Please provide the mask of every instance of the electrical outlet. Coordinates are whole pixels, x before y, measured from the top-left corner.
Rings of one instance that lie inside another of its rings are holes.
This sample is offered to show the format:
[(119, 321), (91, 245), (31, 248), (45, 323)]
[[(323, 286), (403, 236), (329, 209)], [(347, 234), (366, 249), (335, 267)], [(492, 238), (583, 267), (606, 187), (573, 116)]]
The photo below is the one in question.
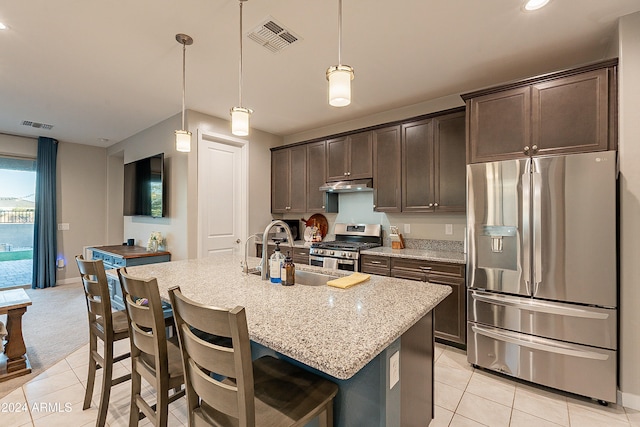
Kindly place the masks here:
[(389, 384), (390, 390), (398, 383), (400, 378), (399, 375), (400, 364), (399, 357), (399, 351), (397, 351), (389, 358)]
[(452, 235), (453, 233), (453, 228), (452, 224), (446, 224), (445, 227), (445, 234), (448, 235)]
[(64, 231), (69, 230), (69, 223), (59, 223), (58, 226), (58, 230), (60, 231)]
[(404, 224), (404, 234), (410, 234), (411, 230), (409, 229), (411, 229), (411, 225), (409, 224)]

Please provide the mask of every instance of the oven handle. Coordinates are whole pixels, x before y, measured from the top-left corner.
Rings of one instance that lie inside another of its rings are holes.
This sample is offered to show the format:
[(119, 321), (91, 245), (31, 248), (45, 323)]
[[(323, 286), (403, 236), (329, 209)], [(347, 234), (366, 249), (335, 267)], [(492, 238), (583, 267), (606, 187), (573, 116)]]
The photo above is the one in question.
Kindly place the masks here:
[[(345, 259), (337, 258), (337, 262), (338, 264), (347, 265), (355, 265), (356, 261), (354, 260)], [(317, 261), (322, 262), (324, 258), (336, 258), (334, 257), (318, 256), (314, 255), (310, 255), (309, 258), (310, 264), (312, 260), (313, 261)]]

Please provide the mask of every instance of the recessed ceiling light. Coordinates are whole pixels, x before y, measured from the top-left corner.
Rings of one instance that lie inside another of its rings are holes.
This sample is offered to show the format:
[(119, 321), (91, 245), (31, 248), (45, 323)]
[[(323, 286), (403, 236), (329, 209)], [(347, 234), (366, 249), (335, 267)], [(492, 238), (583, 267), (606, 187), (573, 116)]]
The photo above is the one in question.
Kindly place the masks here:
[(522, 8), (526, 11), (534, 11), (539, 9), (543, 7), (548, 4), (550, 0), (527, 0)]
[(8, 29), (8, 26), (5, 24), (1, 22), (0, 23), (0, 30), (4, 30)]

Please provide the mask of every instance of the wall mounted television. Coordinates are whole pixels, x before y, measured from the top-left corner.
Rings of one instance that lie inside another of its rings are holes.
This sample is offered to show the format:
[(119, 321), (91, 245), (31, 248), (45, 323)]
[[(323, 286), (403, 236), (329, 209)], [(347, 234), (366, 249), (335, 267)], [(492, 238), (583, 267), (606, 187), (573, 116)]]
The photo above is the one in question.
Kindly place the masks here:
[(156, 155), (135, 161), (124, 165), (124, 195), (123, 212), (124, 216), (139, 216), (162, 217), (166, 216), (166, 201), (164, 171), (164, 152)]

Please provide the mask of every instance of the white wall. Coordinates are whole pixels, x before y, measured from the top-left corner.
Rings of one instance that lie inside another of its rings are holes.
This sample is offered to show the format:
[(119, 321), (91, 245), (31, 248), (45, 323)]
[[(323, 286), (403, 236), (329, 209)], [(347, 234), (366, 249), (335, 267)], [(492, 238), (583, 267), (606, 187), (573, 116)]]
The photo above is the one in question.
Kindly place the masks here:
[[(132, 217), (125, 217), (123, 241), (129, 238), (134, 238), (137, 245), (145, 246), (151, 231), (160, 231), (166, 239), (168, 249), (172, 254), (172, 260), (177, 260), (197, 257), (197, 222), (198, 214), (197, 191), (197, 132), (232, 137), (229, 121), (194, 111), (188, 110), (186, 116), (186, 127), (193, 133), (191, 153), (179, 153), (174, 148), (174, 130), (181, 127), (181, 116), (178, 114), (108, 148), (109, 157), (122, 156), (125, 163), (162, 152), (165, 152), (165, 170), (167, 174), (167, 186), (168, 208), (166, 218)], [(248, 234), (263, 231), (265, 225), (271, 220), (270, 209), (270, 147), (282, 145), (282, 138), (253, 128), (247, 138), (249, 142), (248, 155), (249, 168), (248, 187), (249, 212), (248, 221)], [(115, 168), (110, 168), (110, 173), (121, 173)]]
[[(66, 266), (62, 269), (57, 270), (57, 281), (62, 283), (80, 277), (74, 259), (75, 255), (81, 254), (84, 246), (104, 243), (106, 236), (106, 150), (103, 148), (60, 141), (58, 146), (57, 161), (57, 223), (69, 223), (69, 230), (57, 232), (59, 254), (66, 260)], [(37, 139), (0, 134), (0, 154), (35, 158), (37, 154)]]
[(620, 385), (623, 405), (640, 410), (640, 261), (640, 248), (637, 243), (640, 233), (640, 170), (637, 165), (640, 155), (640, 12), (620, 18), (619, 24), (619, 118), (620, 186), (620, 277), (621, 286), (620, 293)]

